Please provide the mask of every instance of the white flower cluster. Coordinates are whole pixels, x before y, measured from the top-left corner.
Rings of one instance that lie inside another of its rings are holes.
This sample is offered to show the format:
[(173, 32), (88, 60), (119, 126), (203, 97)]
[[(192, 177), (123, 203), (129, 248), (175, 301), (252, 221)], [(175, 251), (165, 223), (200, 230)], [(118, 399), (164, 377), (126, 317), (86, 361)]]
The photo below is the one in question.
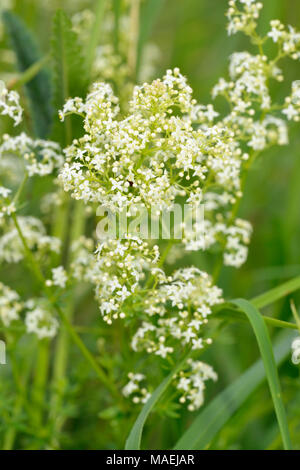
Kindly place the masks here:
[(16, 211), (15, 204), (11, 201), (10, 197), (11, 191), (10, 189), (2, 186), (0, 186), (0, 219), (5, 216), (9, 216), (10, 215)]
[(268, 37), (272, 39), (274, 43), (277, 43), (278, 47), (281, 49), (283, 54), (295, 60), (300, 59), (300, 54), (299, 50), (300, 46), (300, 33), (295, 30), (295, 28), (289, 25), (288, 25), (287, 29), (279, 20), (273, 20), (270, 22), (271, 30), (267, 34)]
[(234, 34), (240, 31), (244, 32), (250, 36), (252, 36), (255, 31), (260, 11), (263, 6), (263, 4), (254, 0), (229, 0), (229, 9), (227, 12), (227, 16), (229, 21), (227, 26), (228, 34)]
[(145, 272), (151, 265), (156, 264), (159, 256), (158, 248), (155, 244), (151, 249), (146, 242), (136, 237), (128, 235), (125, 239), (119, 240), (109, 240), (99, 245), (97, 249), (97, 262), (98, 278), (96, 281), (96, 296), (100, 303), (100, 311), (105, 321), (111, 325), (112, 319), (121, 318), (125, 318), (125, 314), (123, 310), (130, 299), (131, 300), (141, 282), (145, 277)]
[(282, 113), (286, 115), (287, 119), (290, 120), (299, 121), (300, 119), (300, 82), (299, 80), (292, 82), (292, 88), (291, 95), (285, 99), (285, 106), (282, 112)]
[(158, 285), (150, 291), (143, 303), (143, 307), (139, 316), (145, 319), (135, 334), (132, 340), (132, 347), (134, 351), (144, 350), (148, 353), (165, 358), (182, 346), (188, 346), (193, 350), (201, 349), (207, 344), (211, 344), (211, 338), (203, 339), (203, 326), (208, 322), (207, 318), (211, 313), (212, 306), (222, 302), (221, 290), (213, 285), (209, 275), (195, 268), (185, 268), (177, 271), (171, 276), (166, 277), (163, 272), (157, 273)]
[(237, 218), (234, 224), (228, 227), (223, 223), (218, 223), (214, 228), (216, 239), (218, 235), (224, 239), (224, 264), (230, 266), (239, 267), (244, 264), (247, 258), (248, 252), (247, 246), (250, 242), (250, 237), (252, 232), (252, 228), (251, 224), (247, 221), (239, 218)]
[(45, 303), (44, 299), (31, 299), (24, 302), (21, 300), (18, 293), (7, 286), (0, 282), (0, 319), (5, 327), (9, 327), (12, 322), (22, 320), (21, 316), (24, 312), (25, 320), (24, 322), (27, 333), (35, 333), (38, 339), (49, 338), (55, 336), (58, 326), (58, 321), (50, 312)]
[(142, 403), (146, 403), (150, 396), (150, 394), (145, 387), (141, 384), (145, 379), (145, 375), (138, 373), (132, 373), (132, 372), (128, 374), (129, 382), (123, 387), (122, 392), (125, 397), (130, 397), (135, 404)]
[(238, 172), (240, 152), (229, 131), (223, 127), (216, 127), (194, 130), (192, 121), (187, 113), (192, 111), (195, 103), (191, 96), (192, 92), (185, 79), (176, 68), (174, 72), (168, 71), (164, 79), (135, 88), (130, 106), (130, 114), (123, 119), (119, 117), (118, 101), (107, 84), (96, 84), (84, 103), (81, 99), (76, 98), (67, 102), (61, 114), (62, 118), (71, 111), (84, 115), (85, 136), (75, 141), (66, 150), (67, 161), (59, 176), (66, 191), (71, 191), (74, 198), (99, 203), (113, 211), (118, 211), (125, 207), (129, 210), (134, 205), (143, 204), (147, 207), (156, 206), (160, 210), (170, 208), (177, 195), (198, 195), (201, 190), (199, 186), (201, 181), (205, 181), (209, 174), (211, 179), (215, 179), (219, 185), (239, 186)]
[(292, 343), (292, 362), (297, 365), (298, 364), (300, 363), (300, 337), (298, 337), (294, 339)]
[[(29, 248), (36, 251), (40, 257), (47, 253), (52, 252), (58, 253), (60, 250), (60, 241), (58, 238), (49, 236), (46, 233), (46, 229), (40, 220), (36, 218), (28, 216), (19, 216), (18, 221)], [(17, 230), (10, 219), (6, 224), (1, 227), (3, 231), (0, 238), (0, 260), (10, 263), (16, 263), (24, 258), (24, 249)]]
[(67, 286), (66, 285), (68, 278), (67, 273), (62, 265), (52, 269), (52, 279), (48, 279), (45, 284), (50, 287), (51, 285), (57, 286), (63, 289)]
[(56, 169), (62, 166), (64, 159), (61, 153), (60, 146), (55, 142), (39, 139), (32, 139), (23, 132), (14, 138), (6, 134), (3, 137), (3, 141), (0, 147), (0, 158), (1, 158), (11, 155), (17, 155), (23, 157), (26, 169), (30, 177), (35, 174), (42, 176), (50, 174)]
[(14, 120), (14, 126), (18, 125), (22, 119), (22, 115), (23, 111), (20, 105), (19, 100), (20, 98), (18, 93), (14, 90), (8, 91), (3, 81), (0, 81), (0, 114), (4, 115), (8, 115), (10, 118)]
[(19, 315), (23, 308), (23, 304), (20, 299), (20, 297), (17, 292), (16, 292), (7, 286), (0, 282), (0, 318), (4, 326), (9, 326), (12, 321), (19, 319)]
[[(206, 192), (203, 198), (206, 219), (199, 223), (197, 227), (195, 223), (190, 231), (186, 230), (184, 240), (186, 250), (191, 251), (202, 249), (207, 250), (219, 243), (223, 248), (223, 259), (224, 265), (238, 267), (244, 264), (248, 255), (248, 248), (252, 231), (252, 226), (248, 221), (238, 218), (228, 221), (226, 209), (232, 201), (232, 196), (227, 193), (219, 194), (211, 192)], [(201, 232), (201, 237), (198, 236)]]
[[(155, 208), (158, 214), (172, 209), (177, 201), (191, 204), (195, 208), (204, 203), (205, 219), (193, 227), (192, 233), (184, 226), (183, 245), (188, 250), (217, 248), (222, 252), (224, 265), (239, 267), (246, 261), (252, 228), (248, 222), (237, 217), (238, 204), (242, 195), (245, 173), (260, 152), (272, 145), (284, 145), (288, 143), (287, 120), (298, 120), (299, 107), (299, 82), (293, 82), (291, 95), (281, 104), (273, 103), (269, 87), (271, 79), (283, 81), (283, 74), (278, 65), (280, 58), (289, 56), (295, 59), (298, 49), (298, 34), (291, 28), (284, 30), (275, 22), (271, 23), (272, 30), (263, 37), (259, 37), (255, 29), (262, 4), (251, 0), (229, 1), (229, 34), (244, 31), (258, 47), (258, 53), (238, 52), (230, 57), (228, 81), (222, 77), (212, 91), (213, 99), (223, 95), (230, 105), (228, 114), (219, 114), (212, 104), (202, 105), (192, 98), (192, 90), (178, 69), (168, 70), (163, 78), (135, 87), (128, 106), (122, 106), (108, 83), (96, 83), (85, 100), (76, 97), (68, 100), (60, 113), (61, 119), (72, 113), (82, 116), (85, 134), (65, 149), (66, 161), (59, 174), (61, 185), (75, 198), (91, 204), (98, 204), (115, 213), (125, 210), (129, 217), (135, 214), (137, 205), (149, 209)], [(179, 269), (172, 274), (166, 274), (159, 260), (160, 254), (157, 246), (130, 235), (122, 239), (109, 239), (99, 245), (94, 257), (92, 240), (82, 238), (73, 245), (72, 277), (94, 283), (102, 317), (109, 325), (116, 318), (126, 319), (135, 329), (131, 344), (134, 351), (145, 351), (168, 363), (177, 361), (179, 350), (188, 349), (195, 355), (212, 342), (204, 330), (214, 305), (222, 302), (222, 292), (213, 284), (209, 274), (193, 267)], [(190, 410), (198, 408), (203, 402), (204, 383), (209, 379), (216, 380), (216, 375), (209, 365), (190, 359), (187, 369), (182, 369), (176, 386), (182, 394), (181, 402), (187, 401)], [(147, 392), (140, 393), (140, 383), (145, 377), (132, 375), (123, 392), (127, 396), (135, 396), (138, 403)], [(271, 59), (265, 55), (263, 47), (266, 40), (274, 40), (278, 46), (278, 55)], [(274, 28), (282, 32), (277, 37)]]
[(181, 395), (180, 400), (179, 398), (180, 403), (184, 403), (189, 402), (188, 407), (189, 411), (194, 411), (203, 405), (204, 400), (205, 382), (209, 380), (217, 381), (217, 375), (211, 366), (203, 362), (189, 359), (187, 361), (187, 366), (181, 371), (175, 379), (176, 387), (179, 391)]

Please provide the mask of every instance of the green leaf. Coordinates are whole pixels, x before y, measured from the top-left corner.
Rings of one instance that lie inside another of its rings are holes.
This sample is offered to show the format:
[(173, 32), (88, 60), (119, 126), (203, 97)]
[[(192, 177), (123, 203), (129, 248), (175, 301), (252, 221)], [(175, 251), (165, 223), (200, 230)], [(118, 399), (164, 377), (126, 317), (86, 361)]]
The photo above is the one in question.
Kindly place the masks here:
[(144, 425), (148, 416), (167, 388), (171, 382), (174, 376), (178, 371), (181, 367), (187, 358), (186, 355), (176, 366), (171, 372), (160, 384), (155, 390), (150, 397), (143, 407), (134, 424), (126, 441), (125, 450), (139, 450), (140, 448), (142, 434)]
[[(265, 379), (265, 371), (263, 361), (259, 360), (254, 364), (235, 381), (231, 384), (207, 405), (198, 415), (192, 424), (177, 442), (174, 449), (182, 450), (205, 449), (227, 422), (233, 415), (262, 383)], [(291, 334), (284, 332), (279, 335), (274, 348), (274, 353), (276, 364), (280, 365), (285, 359), (290, 352)]]
[(74, 136), (77, 136), (80, 131), (81, 125), (74, 131), (74, 123), (69, 115), (65, 120), (63, 125), (59, 120), (57, 111), (61, 109), (68, 98), (79, 96), (82, 97), (86, 94), (87, 86), (86, 71), (84, 65), (83, 52), (76, 33), (72, 30), (72, 26), (71, 22), (67, 16), (62, 10), (58, 10), (55, 15), (53, 23), (53, 29), (51, 43), (51, 54), (53, 66), (54, 88), (54, 97), (53, 104), (55, 111), (55, 126), (53, 136), (63, 145), (69, 144)]
[[(51, 104), (52, 94), (51, 78), (47, 69), (43, 68), (32, 78), (26, 83), (24, 87), (30, 103), (30, 112), (33, 124), (33, 129), (36, 136), (42, 138), (46, 138), (49, 134), (51, 130), (53, 113)], [(19, 17), (10, 11), (3, 12), (3, 19), (7, 33), (16, 56), (18, 68), (21, 72), (24, 72), (42, 59), (35, 39), (33, 35)]]
[(141, 12), (139, 37), (138, 41), (137, 52), (137, 77), (140, 68), (143, 49), (149, 37), (154, 24), (158, 16), (160, 11), (164, 4), (164, 0), (148, 0), (142, 7)]
[(300, 275), (260, 295), (252, 299), (251, 298), (251, 303), (257, 308), (262, 308), (271, 304), (283, 297), (284, 297), (293, 292), (300, 289)]

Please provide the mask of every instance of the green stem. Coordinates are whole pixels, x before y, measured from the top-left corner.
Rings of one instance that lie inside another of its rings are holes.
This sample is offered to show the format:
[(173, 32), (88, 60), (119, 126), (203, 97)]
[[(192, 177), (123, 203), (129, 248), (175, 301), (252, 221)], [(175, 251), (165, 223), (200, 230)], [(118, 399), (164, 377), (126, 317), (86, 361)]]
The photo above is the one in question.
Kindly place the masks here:
[[(60, 331), (56, 346), (53, 370), (53, 393), (51, 401), (51, 417), (53, 421), (53, 435), (56, 436), (59, 432), (63, 424), (64, 420), (59, 418), (59, 411), (62, 405), (64, 393), (67, 385), (66, 373), (68, 360), (68, 356), (70, 344), (70, 336), (66, 328), (63, 327)], [(84, 231), (85, 226), (84, 207), (82, 201), (76, 203), (73, 213), (73, 220), (70, 239), (70, 246), (73, 240), (77, 240)], [(72, 322), (76, 300), (75, 299), (75, 294), (73, 293), (68, 304), (66, 311), (66, 317), (71, 324)], [(55, 441), (54, 441), (55, 448), (59, 444)], [(73, 261), (69, 258), (69, 262)]]
[[(25, 408), (28, 416), (31, 416), (32, 410), (30, 405), (27, 400), (26, 387), (32, 366), (32, 361), (27, 358), (22, 369), (22, 375), (20, 373), (17, 361), (15, 357), (14, 350), (14, 345), (10, 345), (10, 337), (7, 335), (6, 340), (7, 344), (9, 345), (8, 352), (10, 360), (12, 373), (16, 387), (17, 395), (12, 414), (15, 420)], [(3, 440), (3, 450), (11, 450), (14, 448), (14, 444), (17, 434), (17, 430), (15, 426), (11, 426), (6, 430)]]
[(100, 367), (95, 359), (83, 342), (72, 325), (69, 321), (65, 313), (61, 309), (58, 304), (53, 304), (60, 318), (64, 324), (66, 329), (76, 345), (77, 345), (82, 354), (93, 368), (101, 382), (106, 385), (113, 395), (119, 397), (118, 391), (115, 388), (111, 383), (106, 375)]
[(49, 346), (50, 344), (48, 339), (39, 340), (37, 352), (37, 356), (34, 380), (33, 384), (32, 399), (34, 405), (33, 422), (36, 426), (40, 426), (43, 421), (43, 415), (45, 399), (45, 387), (47, 382), (49, 363)]
[(297, 325), (296, 325), (292, 323), (276, 319), (262, 315), (263, 319), (264, 319), (265, 323), (269, 324), (272, 326), (280, 328), (297, 330)]
[(27, 182), (28, 178), (28, 173), (26, 172), (16, 193), (15, 194), (15, 195), (12, 202), (15, 204), (17, 204), (17, 203), (24, 188)]
[(104, 372), (100, 367), (95, 359), (86, 347), (85, 345), (60, 307), (55, 301), (54, 303), (51, 293), (46, 285), (46, 281), (38, 265), (27, 244), (26, 240), (23, 235), (15, 213), (13, 213), (12, 217), (21, 240), (25, 251), (25, 254), (29, 263), (29, 266), (35, 276), (42, 286), (44, 292), (47, 297), (54, 307), (65, 326), (71, 337), (82, 353), (91, 367), (96, 373), (101, 382), (105, 384), (113, 394), (119, 396), (117, 389), (111, 384), (108, 378)]
[(89, 75), (90, 75), (93, 63), (95, 56), (96, 47), (97, 47), (101, 32), (101, 24), (103, 20), (104, 12), (105, 12), (106, 0), (98, 0), (95, 13), (95, 20), (91, 32), (87, 49), (86, 60), (86, 68)]
[(297, 326), (297, 328), (299, 331), (300, 333), (300, 318), (296, 308), (295, 304), (293, 300), (291, 300), (290, 304), (292, 312), (293, 315)]
[(136, 81), (137, 65), (138, 40), (139, 36), (140, 10), (140, 0), (131, 0), (130, 20), (129, 33), (129, 38), (128, 61), (128, 65), (131, 72), (131, 75), (134, 82)]

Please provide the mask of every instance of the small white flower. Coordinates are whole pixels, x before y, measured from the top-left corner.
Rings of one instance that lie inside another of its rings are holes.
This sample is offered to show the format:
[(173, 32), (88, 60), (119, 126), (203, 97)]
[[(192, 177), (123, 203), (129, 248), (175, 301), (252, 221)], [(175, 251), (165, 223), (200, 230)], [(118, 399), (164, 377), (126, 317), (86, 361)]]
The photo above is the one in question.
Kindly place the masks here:
[(53, 284), (59, 287), (64, 288), (65, 288), (68, 277), (66, 272), (62, 265), (52, 269), (52, 274)]
[(18, 125), (22, 119), (22, 115), (23, 111), (19, 103), (19, 94), (15, 91), (8, 91), (3, 81), (0, 81), (0, 113), (3, 115), (7, 115), (14, 120), (14, 126)]
[(292, 362), (297, 365), (298, 364), (300, 363), (300, 337), (297, 337), (297, 338), (293, 340), (292, 345)]

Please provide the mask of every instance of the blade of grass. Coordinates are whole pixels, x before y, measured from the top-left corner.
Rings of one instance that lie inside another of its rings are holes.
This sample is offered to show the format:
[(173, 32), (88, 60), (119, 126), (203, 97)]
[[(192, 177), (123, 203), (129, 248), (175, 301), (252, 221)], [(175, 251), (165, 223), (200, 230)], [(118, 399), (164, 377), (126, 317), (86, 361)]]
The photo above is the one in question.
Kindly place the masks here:
[[(297, 276), (282, 284), (276, 287), (271, 289), (260, 295), (249, 300), (256, 308), (261, 309), (270, 305), (274, 303), (278, 300), (300, 289), (300, 276)], [(231, 308), (229, 302), (224, 302), (226, 303), (221, 304), (214, 309), (214, 313), (217, 314), (222, 310), (229, 309)], [(239, 316), (238, 312), (232, 313), (233, 317), (238, 318)]]
[(147, 418), (154, 407), (171, 382), (174, 376), (178, 371), (188, 357), (188, 354), (184, 356), (184, 357), (174, 368), (171, 372), (160, 384), (155, 390), (152, 394), (148, 401), (146, 402), (138, 416), (134, 424), (126, 441), (125, 450), (139, 450), (140, 448), (143, 429)]
[[(204, 449), (208, 447), (210, 443), (233, 415), (245, 402), (258, 387), (262, 384), (265, 379), (265, 371), (262, 359), (260, 359), (242, 374), (236, 381), (231, 384), (207, 405), (205, 409), (200, 412), (192, 424), (176, 443), (174, 449), (183, 450)], [(282, 363), (290, 352), (291, 334), (283, 331), (276, 342), (274, 349), (274, 354), (277, 367)]]
[(264, 321), (261, 315), (255, 306), (245, 299), (238, 299), (231, 302), (238, 306), (246, 315), (252, 327), (255, 334), (263, 361), (270, 390), (279, 427), (282, 437), (284, 448), (289, 451), (292, 448), (285, 409), (282, 399), (280, 383), (279, 380), (270, 337)]
[(300, 318), (294, 302), (292, 299), (290, 303), (291, 308), (296, 324), (297, 329), (300, 331)]
[[(237, 309), (229, 303), (224, 303), (222, 309), (220, 305), (219, 308), (214, 314), (215, 318), (225, 319), (228, 321), (239, 321), (246, 322), (247, 320), (244, 315), (242, 311)], [(298, 330), (297, 325), (293, 323), (281, 320), (276, 319), (269, 316), (262, 315), (262, 317), (266, 323), (274, 327), (281, 328), (289, 329)]]

